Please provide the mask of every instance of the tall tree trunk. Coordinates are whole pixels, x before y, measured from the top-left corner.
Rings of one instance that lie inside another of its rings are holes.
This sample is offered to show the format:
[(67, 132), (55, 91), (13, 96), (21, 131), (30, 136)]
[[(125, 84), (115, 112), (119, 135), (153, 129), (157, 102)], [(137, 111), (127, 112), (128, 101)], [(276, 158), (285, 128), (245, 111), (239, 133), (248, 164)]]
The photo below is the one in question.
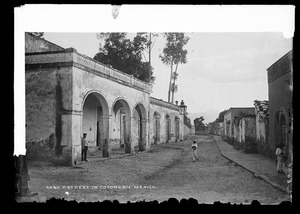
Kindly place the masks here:
[(172, 82), (172, 74), (173, 66), (173, 62), (171, 62), (171, 67), (170, 65), (171, 69), (170, 78), (169, 85), (168, 98), (168, 102), (170, 102), (171, 94), (171, 90), (172, 90), (171, 86)]
[[(174, 98), (175, 86), (175, 82), (176, 80), (175, 77), (173, 83), (174, 87), (172, 89), (172, 98), (171, 103), (174, 103)], [(176, 67), (174, 73), (175, 75), (177, 72), (178, 64), (177, 62)]]
[(151, 37), (151, 32), (149, 35), (150, 40), (149, 38), (149, 51), (148, 49), (149, 53), (149, 66), (150, 64), (149, 69), (149, 81), (147, 82), (150, 82), (151, 78), (151, 42), (152, 44)]

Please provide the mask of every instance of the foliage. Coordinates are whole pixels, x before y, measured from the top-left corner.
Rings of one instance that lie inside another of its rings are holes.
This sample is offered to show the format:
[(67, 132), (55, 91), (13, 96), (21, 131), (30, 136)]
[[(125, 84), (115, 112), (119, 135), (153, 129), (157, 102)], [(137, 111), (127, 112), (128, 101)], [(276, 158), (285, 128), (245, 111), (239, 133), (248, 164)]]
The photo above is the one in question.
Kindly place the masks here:
[(255, 138), (247, 136), (245, 136), (245, 142), (243, 150), (244, 150), (244, 153), (258, 153), (258, 146)]
[(195, 131), (205, 131), (206, 127), (206, 125), (202, 122), (205, 120), (203, 116), (200, 117), (195, 119), (194, 118)]
[[(185, 37), (184, 33), (165, 33), (164, 35), (166, 38), (166, 45), (164, 49), (163, 50), (163, 55), (159, 56), (164, 64), (168, 66), (170, 66), (171, 70), (170, 77), (169, 85), (168, 98), (168, 102), (174, 102), (174, 93), (178, 91), (178, 86), (176, 85), (176, 81), (178, 76), (177, 69), (178, 69), (178, 65), (184, 63), (184, 65), (187, 61), (186, 54), (187, 56), (187, 50), (183, 49), (189, 40), (189, 38)], [(175, 70), (172, 69), (175, 67)], [(172, 96), (172, 101), (171, 98), (171, 94)]]
[(223, 111), (219, 113), (219, 115), (217, 119), (218, 119), (218, 122), (224, 122), (224, 116), (228, 110), (223, 110)]
[(126, 38), (127, 34), (125, 33), (97, 33), (97, 38), (104, 41), (104, 45), (100, 44), (99, 52), (94, 56), (94, 59), (106, 65), (110, 65), (114, 68), (131, 75), (143, 81), (150, 82), (149, 73), (150, 72), (152, 76), (152, 68), (149, 62), (143, 61), (143, 52), (149, 44), (148, 40), (143, 33), (137, 33), (133, 40)]
[(31, 35), (36, 36), (42, 38), (44, 36), (44, 32), (27, 32)]

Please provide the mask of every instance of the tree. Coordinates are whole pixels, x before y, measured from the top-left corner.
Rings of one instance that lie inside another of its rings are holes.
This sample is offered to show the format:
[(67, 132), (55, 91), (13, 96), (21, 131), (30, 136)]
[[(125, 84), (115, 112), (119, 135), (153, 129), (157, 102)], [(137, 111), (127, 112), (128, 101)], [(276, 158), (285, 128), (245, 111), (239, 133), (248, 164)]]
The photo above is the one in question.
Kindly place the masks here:
[(34, 36), (36, 36), (42, 38), (44, 36), (44, 32), (27, 32), (30, 34)]
[(202, 122), (205, 120), (203, 116), (200, 117), (195, 119), (194, 118), (195, 131), (205, 131), (206, 125)]
[[(174, 103), (174, 93), (177, 92), (178, 88), (176, 84), (176, 82), (178, 75), (177, 71), (178, 67), (178, 65), (184, 63), (184, 65), (187, 61), (186, 54), (187, 56), (187, 50), (182, 49), (187, 43), (189, 41), (189, 37), (185, 37), (184, 33), (165, 33), (164, 35), (166, 38), (167, 42), (165, 47), (163, 50), (163, 55), (159, 56), (164, 64), (168, 66), (170, 66), (171, 71), (170, 72), (170, 77), (168, 95), (168, 102)], [(175, 70), (173, 72), (173, 70), (175, 66)]]
[(145, 35), (145, 33), (137, 33), (135, 37), (131, 40), (126, 38), (127, 34), (125, 33), (100, 33), (96, 35), (98, 39), (104, 41), (104, 45), (100, 44), (99, 52), (94, 56), (94, 59), (104, 64), (110, 65), (115, 68), (125, 73), (130, 74), (139, 79), (146, 82), (150, 81), (152, 74), (152, 68), (149, 62), (143, 60), (144, 52), (149, 47), (149, 41)]
[(223, 111), (219, 113), (218, 120), (218, 122), (224, 122), (224, 115), (226, 114), (227, 110), (223, 110)]
[[(159, 33), (155, 33), (149, 32), (151, 33), (137, 33), (137, 38), (141, 38), (145, 43), (147, 48), (144, 49), (144, 51), (148, 53), (148, 61), (150, 65), (150, 69), (148, 75), (149, 73), (149, 80), (150, 80), (154, 81), (154, 77), (152, 76), (153, 72), (152, 71), (153, 69), (151, 65), (151, 52), (154, 45), (158, 36), (159, 36)], [(152, 42), (152, 38), (153, 39), (155, 38), (154, 42)], [(143, 53), (145, 59), (146, 58), (144, 54)]]

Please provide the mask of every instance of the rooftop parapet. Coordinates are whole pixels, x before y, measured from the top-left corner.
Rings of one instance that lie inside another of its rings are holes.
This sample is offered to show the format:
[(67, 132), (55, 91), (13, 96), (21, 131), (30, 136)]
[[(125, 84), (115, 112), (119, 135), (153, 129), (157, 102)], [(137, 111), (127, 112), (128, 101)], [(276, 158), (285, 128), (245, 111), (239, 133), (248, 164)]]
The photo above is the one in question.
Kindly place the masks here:
[(26, 53), (25, 56), (25, 63), (27, 67), (36, 65), (40, 67), (47, 66), (59, 66), (63, 67), (73, 66), (95, 74), (112, 80), (121, 84), (129, 86), (145, 92), (150, 94), (150, 88), (149, 84), (138, 79), (132, 76), (122, 72), (109, 66), (103, 64), (89, 57), (79, 53), (73, 48), (69, 48), (61, 51)]
[(177, 111), (179, 111), (179, 107), (177, 105), (161, 100), (163, 99), (159, 99), (152, 97), (150, 97), (150, 104), (152, 104), (164, 107)]

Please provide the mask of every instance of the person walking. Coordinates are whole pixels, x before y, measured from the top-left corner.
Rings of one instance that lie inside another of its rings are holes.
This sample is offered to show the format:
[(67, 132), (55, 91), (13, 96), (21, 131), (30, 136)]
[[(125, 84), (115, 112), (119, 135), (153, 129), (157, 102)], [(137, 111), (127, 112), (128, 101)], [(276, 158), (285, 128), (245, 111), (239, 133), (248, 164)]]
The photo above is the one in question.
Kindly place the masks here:
[(284, 173), (283, 172), (283, 148), (282, 144), (281, 144), (277, 145), (277, 147), (275, 153), (277, 157), (277, 172), (280, 174)]
[(82, 152), (82, 161), (87, 161), (87, 155), (88, 145), (88, 141), (86, 139), (87, 134), (85, 133), (84, 132), (83, 137), (81, 140)]
[(192, 154), (193, 160), (194, 162), (198, 160), (197, 151), (197, 142), (195, 141), (193, 141), (192, 148)]

